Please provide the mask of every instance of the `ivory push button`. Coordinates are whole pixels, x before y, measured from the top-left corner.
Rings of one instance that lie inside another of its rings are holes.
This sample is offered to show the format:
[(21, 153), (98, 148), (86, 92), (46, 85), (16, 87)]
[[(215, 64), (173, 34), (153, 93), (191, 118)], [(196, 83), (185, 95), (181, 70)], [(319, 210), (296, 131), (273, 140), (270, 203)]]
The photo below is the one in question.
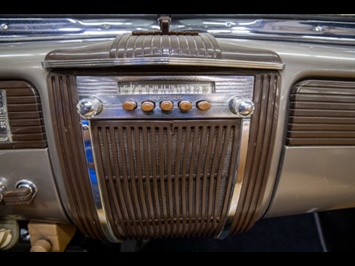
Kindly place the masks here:
[(172, 110), (174, 105), (173, 102), (169, 101), (162, 101), (160, 104), (160, 108), (164, 111), (168, 112)]
[(148, 112), (152, 111), (155, 107), (155, 103), (151, 101), (143, 101), (141, 104), (141, 108), (144, 112)]
[(192, 103), (189, 101), (180, 101), (178, 105), (181, 111), (189, 111), (192, 107)]
[(122, 105), (122, 108), (127, 111), (131, 111), (135, 109), (136, 109), (137, 105), (137, 103), (133, 101), (129, 100), (125, 101)]
[(198, 109), (204, 111), (206, 111), (210, 109), (211, 107), (211, 106), (210, 102), (206, 101), (207, 100), (203, 100), (198, 102), (197, 101), (197, 105), (196, 103)]

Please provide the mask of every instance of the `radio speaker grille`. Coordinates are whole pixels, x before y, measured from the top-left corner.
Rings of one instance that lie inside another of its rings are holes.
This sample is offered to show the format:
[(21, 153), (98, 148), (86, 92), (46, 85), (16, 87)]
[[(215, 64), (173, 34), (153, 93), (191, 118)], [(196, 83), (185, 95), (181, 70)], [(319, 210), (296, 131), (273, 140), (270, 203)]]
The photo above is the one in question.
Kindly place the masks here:
[(162, 121), (120, 121), (98, 120), (92, 121), (93, 142), (98, 144), (94, 149), (98, 172), (102, 183), (105, 187), (101, 189), (107, 205), (111, 225), (117, 225), (114, 229), (119, 237), (123, 239), (129, 239), (179, 236), (213, 236), (219, 232), (226, 215), (237, 157), (240, 120), (198, 120), (182, 121), (178, 120)]

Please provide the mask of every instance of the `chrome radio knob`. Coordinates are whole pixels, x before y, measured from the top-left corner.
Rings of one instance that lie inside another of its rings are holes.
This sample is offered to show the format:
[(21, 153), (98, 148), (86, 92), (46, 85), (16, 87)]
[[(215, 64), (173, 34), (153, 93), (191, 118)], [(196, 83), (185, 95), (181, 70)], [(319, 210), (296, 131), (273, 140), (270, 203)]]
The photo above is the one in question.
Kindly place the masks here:
[(84, 98), (79, 101), (76, 107), (77, 107), (77, 111), (80, 116), (84, 119), (90, 119), (95, 116), (99, 114), (102, 110), (103, 109), (103, 105), (101, 101), (97, 98), (93, 97), (89, 98)]
[(253, 102), (249, 100), (245, 100), (239, 99), (236, 97), (231, 100), (229, 106), (231, 111), (236, 114), (243, 116), (247, 116), (252, 114), (254, 110), (254, 104)]

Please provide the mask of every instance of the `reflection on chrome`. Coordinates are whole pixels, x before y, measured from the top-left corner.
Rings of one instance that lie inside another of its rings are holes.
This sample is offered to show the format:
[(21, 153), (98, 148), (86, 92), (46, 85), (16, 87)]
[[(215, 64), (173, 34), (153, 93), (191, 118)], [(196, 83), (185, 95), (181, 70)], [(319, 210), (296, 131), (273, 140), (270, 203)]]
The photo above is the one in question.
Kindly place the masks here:
[[(232, 38), (270, 39), (274, 40), (281, 37), (285, 41), (296, 41), (300, 38), (306, 39), (308, 42), (321, 43), (338, 43), (353, 45), (355, 42), (355, 22), (351, 21), (333, 21), (309, 19), (310, 20), (302, 19), (295, 20), (287, 19), (273, 19), (269, 18), (263, 19), (230, 18), (230, 17), (223, 18), (219, 17), (213, 18), (198, 18), (191, 16), (191, 18), (177, 19), (172, 18), (171, 30), (182, 30), (187, 31), (192, 30), (200, 32), (207, 32), (215, 35), (215, 37)], [(103, 38), (113, 38), (118, 34), (129, 33), (133, 31), (143, 31), (159, 29), (154, 18), (123, 18), (119, 19), (111, 18), (82, 19), (54, 18), (4, 18), (0, 19), (0, 33), (1, 31), (0, 41), (16, 41), (66, 39), (102, 37)], [(144, 29), (141, 25), (145, 25)]]
[(105, 235), (110, 241), (115, 242), (121, 242), (115, 237), (108, 220), (106, 216), (105, 208), (102, 203), (102, 198), (100, 186), (100, 183), (97, 176), (96, 167), (94, 158), (94, 154), (92, 148), (91, 136), (90, 127), (90, 122), (87, 120), (81, 120), (82, 128), (83, 141), (84, 145), (86, 159), (90, 181), (92, 191), (94, 199), (96, 210), (100, 221), (101, 227)]

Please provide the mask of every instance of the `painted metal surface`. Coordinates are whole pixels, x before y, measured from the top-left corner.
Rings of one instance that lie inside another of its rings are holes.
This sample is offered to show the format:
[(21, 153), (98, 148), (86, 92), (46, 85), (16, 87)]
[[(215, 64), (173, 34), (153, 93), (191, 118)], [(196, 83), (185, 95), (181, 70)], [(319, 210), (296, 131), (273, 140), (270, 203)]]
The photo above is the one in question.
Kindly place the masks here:
[[(215, 32), (207, 25), (206, 31), (217, 36), (218, 40), (231, 46), (246, 46), (259, 49), (266, 47), (279, 55), (285, 67), (280, 72), (282, 79), (280, 100), (278, 103), (280, 112), (278, 117), (276, 139), (268, 181), (262, 205), (262, 213), (268, 216), (274, 216), (354, 206), (354, 158), (354, 152), (353, 148), (339, 146), (330, 148), (287, 148), (283, 154), (287, 106), (291, 88), (296, 82), (313, 77), (337, 80), (350, 79), (355, 79), (355, 58), (353, 26), (334, 23), (339, 26), (332, 29), (336, 32), (342, 28), (342, 33), (331, 35), (329, 26), (326, 32), (324, 26), (315, 23), (301, 24), (294, 20), (294, 26), (306, 27), (296, 35), (292, 35), (291, 31), (281, 32), (282, 22), (264, 23), (264, 25), (278, 25), (279, 30), (265, 34), (229, 28), (227, 33), (222, 31), (229, 25), (236, 27), (241, 27), (240, 22), (236, 25), (228, 24), (224, 21), (214, 21), (221, 27)], [(41, 151), (30, 150), (15, 154), (25, 160), (35, 160), (34, 156), (40, 153), (41, 163), (46, 167), (26, 168), (15, 168), (23, 177), (26, 173), (40, 179), (40, 183), (52, 192), (50, 200), (46, 199), (35, 209), (22, 209), (17, 211), (0, 209), (0, 213), (8, 215), (19, 215), (25, 218), (34, 218), (61, 221), (67, 221), (65, 212), (70, 215), (70, 210), (67, 204), (66, 194), (61, 175), (54, 139), (50, 113), (46, 80), (49, 69), (44, 69), (41, 64), (44, 60), (47, 53), (54, 49), (71, 48), (78, 48), (100, 43), (98, 38), (93, 39), (93, 35), (73, 35), (68, 39), (64, 40), (61, 35), (52, 35), (50, 39), (44, 35), (40, 36), (33, 34), (31, 38), (25, 34), (3, 34), (12, 26), (8, 22), (8, 29), (3, 28), (1, 33), (3, 40), (0, 44), (0, 79), (21, 79), (31, 82), (38, 90), (42, 100), (43, 113), (49, 149)], [(2, 168), (0, 173), (1, 177), (13, 176), (11, 164), (4, 164), (1, 159)], [(132, 30), (131, 26), (127, 25), (101, 37), (111, 39), (114, 35)], [(303, 200), (295, 198), (294, 187), (299, 188), (307, 186)], [(15, 152), (1, 151), (2, 158), (11, 161)], [(307, 160), (313, 153), (313, 157), (321, 156), (317, 160), (317, 167), (312, 166), (311, 161)], [(323, 186), (309, 186), (311, 179)], [(258, 25), (258, 21), (246, 20), (253, 25)], [(322, 31), (315, 31), (317, 26), (321, 26)], [(20, 42), (24, 37), (28, 37), (26, 42)], [(145, 21), (141, 20), (136, 22), (143, 25)], [(156, 21), (151, 21), (151, 25), (156, 25)], [(300, 169), (304, 169), (304, 173), (299, 173)], [(127, 23), (127, 19), (119, 23)], [(190, 22), (191, 26), (197, 22)], [(327, 168), (333, 164), (334, 168)], [(336, 172), (337, 167), (342, 168)], [(57, 185), (58, 191), (54, 191)], [(298, 170), (294, 169), (297, 164)], [(82, 38), (77, 36), (86, 36)]]
[(23, 186), (25, 180), (34, 184), (36, 188), (36, 196), (30, 205), (10, 206), (2, 205), (0, 208), (0, 215), (1, 219), (32, 220), (52, 222), (63, 223), (68, 223), (69, 219), (62, 206), (61, 201), (62, 194), (58, 190), (53, 176), (51, 164), (49, 160), (47, 149), (41, 149), (29, 150), (0, 150), (0, 173), (1, 183), (5, 184), (7, 190), (12, 190), (22, 184)]

